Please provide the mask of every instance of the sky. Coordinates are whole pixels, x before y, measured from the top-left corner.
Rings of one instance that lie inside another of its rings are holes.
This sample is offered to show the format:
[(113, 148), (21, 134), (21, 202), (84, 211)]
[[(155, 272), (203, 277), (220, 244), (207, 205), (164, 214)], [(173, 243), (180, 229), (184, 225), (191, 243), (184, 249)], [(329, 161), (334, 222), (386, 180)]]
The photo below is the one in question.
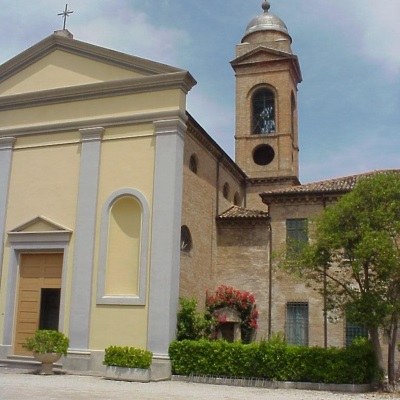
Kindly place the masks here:
[[(285, 23), (293, 40), (292, 49), (299, 58), (303, 78), (298, 95), (300, 155), (300, 181), (304, 183), (380, 169), (400, 168), (400, 23), (400, 0), (270, 0), (272, 14), (279, 16)], [(193, 116), (233, 159), (234, 153), (234, 74), (229, 62), (235, 58), (235, 45), (240, 43), (247, 25), (254, 16), (262, 13), (261, 0), (68, 0), (68, 8), (74, 12), (67, 18), (67, 28), (76, 39), (189, 70), (198, 83), (188, 95), (188, 110)], [(57, 15), (65, 9), (65, 0), (0, 0), (0, 64), (61, 28), (63, 19)]]

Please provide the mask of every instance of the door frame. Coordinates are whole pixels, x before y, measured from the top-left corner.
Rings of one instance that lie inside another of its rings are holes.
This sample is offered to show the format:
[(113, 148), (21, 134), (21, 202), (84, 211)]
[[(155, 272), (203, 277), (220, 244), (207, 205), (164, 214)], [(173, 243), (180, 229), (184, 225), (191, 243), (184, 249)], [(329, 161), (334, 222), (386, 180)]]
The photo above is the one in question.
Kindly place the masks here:
[(63, 253), (60, 306), (59, 329), (63, 332), (65, 316), (65, 296), (67, 281), (67, 269), (69, 244), (72, 231), (66, 231), (62, 232), (58, 231), (53, 232), (25, 232), (27, 233), (18, 232), (18, 235), (14, 235), (9, 231), (8, 236), (10, 246), (10, 253), (6, 291), (6, 305), (4, 321), (3, 344), (6, 348), (0, 350), (0, 354), (4, 356), (4, 351), (8, 356), (13, 353), (16, 320), (19, 273), (20, 257), (22, 253)]

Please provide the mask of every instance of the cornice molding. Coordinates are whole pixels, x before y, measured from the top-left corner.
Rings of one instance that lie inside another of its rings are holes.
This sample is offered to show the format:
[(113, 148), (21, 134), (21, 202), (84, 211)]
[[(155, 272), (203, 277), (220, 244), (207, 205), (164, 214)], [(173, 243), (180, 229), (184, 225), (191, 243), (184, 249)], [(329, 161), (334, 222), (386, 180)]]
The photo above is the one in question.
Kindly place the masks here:
[(335, 193), (310, 193), (306, 194), (302, 193), (298, 194), (274, 195), (260, 193), (263, 203), (268, 205), (275, 204), (285, 205), (292, 204), (298, 204), (311, 203), (316, 204), (318, 203), (323, 204), (336, 202), (341, 197), (348, 192), (339, 192)]
[(0, 97), (0, 111), (32, 107), (69, 102), (95, 99), (155, 91), (173, 89), (179, 89), (186, 93), (194, 86), (196, 82), (188, 72), (183, 71), (167, 74), (152, 76), (140, 77), (108, 82), (104, 82), (61, 88), (40, 91)]
[(14, 146), (16, 139), (15, 137), (0, 137), (0, 151), (3, 150), (11, 150), (15, 147)]
[(168, 110), (169, 111), (146, 112), (148, 113), (139, 112), (126, 116), (86, 119), (68, 122), (64, 122), (49, 124), (43, 124), (36, 126), (19, 127), (10, 129), (0, 129), (0, 136), (14, 136), (16, 137), (30, 135), (48, 133), (60, 133), (68, 131), (76, 131), (80, 129), (90, 128), (94, 126), (100, 126), (106, 128), (112, 126), (146, 123), (153, 123), (154, 120), (161, 119), (179, 118), (183, 119), (186, 118), (186, 114), (180, 110)]
[(46, 38), (19, 54), (0, 66), (0, 82), (2, 82), (11, 76), (26, 68), (34, 63), (39, 59), (56, 50), (60, 50), (97, 61), (108, 64), (114, 65), (125, 69), (139, 72), (148, 75), (162, 74), (183, 71), (183, 70), (164, 64), (158, 63), (105, 48), (55, 34), (52, 34)]
[(153, 121), (155, 135), (160, 135), (177, 134), (183, 138), (187, 129), (186, 123), (186, 119), (178, 118), (171, 118), (169, 119), (161, 119)]
[(267, 227), (270, 223), (270, 218), (245, 218), (241, 217), (237, 218), (218, 218), (217, 216), (216, 221), (217, 225), (224, 225), (239, 226), (244, 224), (253, 225), (251, 226), (258, 225), (267, 225)]
[(301, 185), (300, 184), (300, 182), (297, 176), (284, 176), (282, 177), (278, 176), (276, 177), (254, 177), (256, 178), (251, 177), (247, 178), (247, 183), (253, 186), (278, 185), (293, 186)]
[(104, 127), (92, 127), (88, 128), (79, 129), (81, 136), (81, 141), (84, 142), (95, 141), (99, 141), (101, 140), (103, 136), (105, 131)]

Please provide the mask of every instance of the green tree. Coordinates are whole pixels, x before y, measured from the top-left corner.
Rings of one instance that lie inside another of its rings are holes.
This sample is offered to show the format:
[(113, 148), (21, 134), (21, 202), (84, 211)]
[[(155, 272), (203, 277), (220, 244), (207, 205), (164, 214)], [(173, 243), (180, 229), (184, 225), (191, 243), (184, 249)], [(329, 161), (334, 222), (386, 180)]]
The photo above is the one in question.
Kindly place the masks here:
[(383, 172), (362, 178), (352, 191), (345, 195), (335, 204), (327, 208), (315, 223), (315, 230), (311, 243), (304, 246), (300, 255), (294, 259), (289, 257), (281, 265), (291, 272), (299, 275), (311, 283), (327, 297), (327, 311), (338, 312), (344, 315), (353, 323), (365, 326), (368, 330), (379, 364), (384, 367), (379, 333), (383, 332), (388, 340), (388, 354), (387, 365), (389, 384), (394, 385), (396, 377), (395, 364), (396, 340), (399, 327), (400, 303), (400, 174), (392, 172)]

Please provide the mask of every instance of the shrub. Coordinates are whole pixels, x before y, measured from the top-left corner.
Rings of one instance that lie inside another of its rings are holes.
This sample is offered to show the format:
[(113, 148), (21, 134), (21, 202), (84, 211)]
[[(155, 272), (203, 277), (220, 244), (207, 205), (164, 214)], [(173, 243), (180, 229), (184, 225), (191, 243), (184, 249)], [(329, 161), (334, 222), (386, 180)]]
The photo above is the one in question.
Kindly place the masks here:
[(149, 351), (132, 347), (109, 346), (109, 347), (105, 349), (105, 355), (103, 364), (109, 366), (113, 366), (131, 368), (135, 368), (148, 369), (151, 364), (153, 353)]
[(69, 339), (62, 333), (55, 330), (37, 330), (33, 337), (27, 338), (23, 346), (25, 348), (30, 351), (43, 354), (46, 353), (56, 353), (66, 355), (69, 344)]
[(371, 383), (378, 377), (379, 369), (370, 342), (363, 340), (354, 341), (352, 345), (347, 348), (331, 348), (307, 347), (290, 345), (280, 338), (275, 338), (272, 340), (249, 344), (243, 344), (239, 342), (230, 343), (221, 340), (215, 341), (202, 340), (196, 341), (185, 340), (171, 343), (169, 351), (172, 364), (173, 373), (180, 375), (212, 375), (248, 378), (260, 378), (269, 380), (307, 382), (353, 384)]
[(177, 315), (177, 340), (197, 340), (206, 336), (210, 333), (213, 325), (213, 321), (212, 318), (206, 316), (205, 314), (197, 312), (197, 301), (193, 299), (180, 298), (180, 309)]

